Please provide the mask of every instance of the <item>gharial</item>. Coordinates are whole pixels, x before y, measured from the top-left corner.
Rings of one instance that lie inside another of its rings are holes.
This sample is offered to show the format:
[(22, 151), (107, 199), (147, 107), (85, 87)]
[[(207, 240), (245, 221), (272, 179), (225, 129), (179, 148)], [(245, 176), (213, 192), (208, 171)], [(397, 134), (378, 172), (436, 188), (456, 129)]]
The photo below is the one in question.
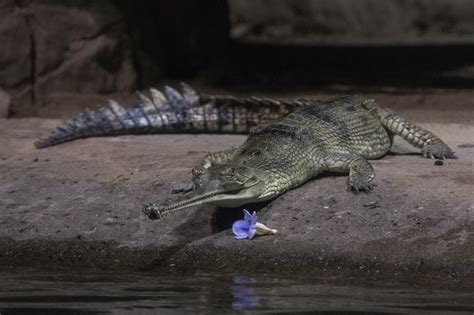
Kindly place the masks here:
[(381, 158), (391, 149), (394, 134), (400, 136), (414, 146), (421, 149), (423, 156), (433, 158), (456, 158), (455, 154), (442, 140), (432, 133), (407, 121), (390, 110), (379, 107), (374, 100), (355, 96), (343, 96), (324, 101), (317, 101), (309, 99), (279, 100), (266, 98), (200, 95), (184, 83), (181, 93), (170, 87), (165, 87), (165, 95), (154, 89), (150, 90), (151, 98), (138, 92), (138, 104), (126, 110), (115, 101), (109, 101), (109, 106), (93, 111), (88, 110), (59, 127), (51, 136), (36, 143), (37, 148), (43, 148), (79, 138), (128, 134), (197, 132), (206, 133), (250, 133), (249, 137), (240, 147), (207, 155), (199, 166), (192, 169), (193, 189), (175, 200), (146, 205), (143, 210), (150, 219), (157, 219), (176, 210), (207, 203), (225, 207), (237, 207), (245, 204), (268, 200), (304, 183), (324, 171), (349, 173), (349, 185), (355, 191), (368, 191), (373, 188), (374, 170), (367, 160)]

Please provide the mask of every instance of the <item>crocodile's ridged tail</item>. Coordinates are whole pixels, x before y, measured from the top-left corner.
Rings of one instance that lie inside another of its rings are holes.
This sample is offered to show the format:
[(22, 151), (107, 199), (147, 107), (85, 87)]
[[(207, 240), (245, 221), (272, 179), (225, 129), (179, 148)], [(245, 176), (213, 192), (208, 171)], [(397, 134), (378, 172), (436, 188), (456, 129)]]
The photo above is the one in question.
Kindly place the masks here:
[[(136, 106), (126, 109), (115, 101), (109, 100), (108, 106), (104, 106), (95, 111), (87, 109), (82, 113), (77, 116), (70, 119), (57, 128), (49, 137), (40, 140), (35, 143), (36, 148), (44, 148), (81, 138), (101, 136), (108, 136), (128, 134), (141, 134), (161, 132), (177, 132), (185, 129), (198, 117), (193, 117), (193, 114), (199, 115), (199, 112), (193, 113), (199, 104), (199, 99), (195, 91), (183, 83), (183, 88), (181, 93), (170, 87), (165, 87), (165, 95), (156, 89), (150, 89), (151, 98), (137, 92), (137, 97), (138, 101)], [(208, 106), (204, 105), (201, 109), (207, 109)]]
[(229, 119), (229, 112), (225, 108), (217, 109), (211, 101), (201, 105), (198, 94), (190, 87), (183, 83), (181, 93), (166, 85), (164, 94), (155, 89), (150, 89), (151, 98), (137, 92), (138, 103), (133, 107), (126, 109), (115, 101), (110, 100), (107, 106), (100, 107), (96, 112), (87, 109), (82, 113), (70, 119), (57, 128), (49, 137), (40, 140), (35, 143), (36, 148), (44, 148), (81, 138), (130, 134), (169, 133), (211, 131), (214, 126), (224, 126)]
[(49, 137), (40, 140), (35, 143), (37, 148), (44, 148), (81, 138), (134, 134), (173, 133), (248, 133), (252, 127), (281, 117), (289, 112), (293, 107), (307, 104), (305, 100), (281, 101), (256, 97), (240, 98), (229, 96), (214, 96), (204, 95), (200, 96), (189, 86), (183, 83), (181, 93), (167, 85), (164, 90), (164, 94), (155, 89), (150, 89), (150, 97), (137, 93), (138, 103), (133, 107), (126, 109), (111, 99), (108, 105), (93, 111), (87, 109), (82, 113), (59, 126)]

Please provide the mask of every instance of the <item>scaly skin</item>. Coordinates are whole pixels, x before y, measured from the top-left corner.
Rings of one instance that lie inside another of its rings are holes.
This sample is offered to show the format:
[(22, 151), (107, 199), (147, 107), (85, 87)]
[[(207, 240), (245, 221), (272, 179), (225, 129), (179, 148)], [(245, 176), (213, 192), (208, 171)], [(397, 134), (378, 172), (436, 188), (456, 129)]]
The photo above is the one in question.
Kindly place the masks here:
[(227, 207), (236, 207), (244, 204), (263, 201), (274, 198), (288, 190), (303, 184), (311, 178), (325, 171), (349, 173), (350, 187), (355, 191), (370, 191), (373, 187), (374, 172), (367, 160), (380, 158), (386, 154), (392, 145), (393, 135), (399, 135), (415, 146), (421, 148), (424, 155), (433, 158), (457, 158), (450, 148), (432, 133), (409, 123), (395, 114), (377, 106), (374, 101), (352, 96), (334, 99), (313, 105), (306, 105), (290, 113), (280, 120), (256, 128), (240, 148), (211, 154), (205, 157), (202, 165), (193, 169), (193, 181), (195, 190), (179, 199), (156, 205), (146, 205), (143, 210), (151, 219), (158, 219), (170, 213), (189, 207), (207, 203)]

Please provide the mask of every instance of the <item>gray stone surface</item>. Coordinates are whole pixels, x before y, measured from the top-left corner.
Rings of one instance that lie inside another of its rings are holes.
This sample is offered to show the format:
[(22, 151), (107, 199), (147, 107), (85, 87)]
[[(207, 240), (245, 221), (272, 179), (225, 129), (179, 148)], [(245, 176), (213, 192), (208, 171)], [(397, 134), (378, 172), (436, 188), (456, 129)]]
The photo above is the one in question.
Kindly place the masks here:
[(306, 0), (293, 1), (289, 0), (277, 1), (267, 0), (229, 0), (229, 4), (232, 24), (231, 31), (233, 38), (245, 41), (302, 44), (342, 44), (346, 45), (357, 44), (408, 44), (421, 45), (425, 44), (474, 43), (474, 2), (469, 0), (454, 0), (450, 1), (438, 0), (412, 0), (390, 1), (366, 0), (355, 1), (345, 0), (324, 0), (320, 1)]
[[(154, 268), (184, 271), (274, 272), (281, 274), (312, 274), (328, 281), (397, 283), (402, 282), (431, 287), (467, 288), (473, 284), (474, 267), (473, 128), (472, 92), (462, 93), (398, 96), (373, 95), (383, 104), (391, 104), (394, 109), (442, 137), (458, 154), (460, 160), (449, 160), (438, 166), (401, 142), (397, 142), (395, 153), (373, 162), (378, 185), (372, 193), (355, 195), (347, 190), (347, 177), (330, 175), (321, 177), (287, 193), (268, 204), (257, 207), (259, 221), (279, 230), (279, 235), (256, 238), (252, 241), (237, 241), (226, 227), (242, 214), (240, 209), (215, 209), (210, 206), (192, 208), (158, 221), (150, 221), (141, 212), (142, 203), (170, 198), (172, 188), (188, 182), (191, 168), (208, 152), (224, 149), (240, 144), (246, 137), (225, 135), (167, 135), (129, 136), (80, 140), (45, 150), (35, 150), (32, 143), (58, 125), (58, 120), (36, 119), (13, 119), (0, 121), (0, 266), (37, 266), (45, 268), (98, 268), (112, 270), (138, 270)], [(451, 100), (450, 110), (446, 112), (446, 99)], [(427, 105), (412, 106), (421, 101)]]

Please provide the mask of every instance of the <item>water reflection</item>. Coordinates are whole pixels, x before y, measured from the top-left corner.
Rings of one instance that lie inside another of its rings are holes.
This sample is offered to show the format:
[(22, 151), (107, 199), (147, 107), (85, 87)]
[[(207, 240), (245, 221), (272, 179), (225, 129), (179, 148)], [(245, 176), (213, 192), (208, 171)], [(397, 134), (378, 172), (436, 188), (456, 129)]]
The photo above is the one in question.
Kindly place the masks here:
[(260, 299), (257, 295), (256, 290), (249, 285), (256, 283), (256, 281), (254, 278), (243, 276), (237, 276), (233, 278), (234, 287), (232, 285), (232, 293), (233, 297), (232, 308), (235, 310), (248, 310), (255, 309), (259, 304)]
[(0, 315), (36, 314), (149, 314), (216, 313), (221, 314), (245, 311), (264, 313), (286, 313), (337, 314), (433, 314), (472, 315), (474, 311), (474, 296), (472, 292), (461, 292), (364, 288), (322, 285), (308, 279), (295, 279), (271, 277), (262, 275), (248, 276), (198, 274), (190, 276), (176, 274), (114, 273), (100, 273), (96, 274), (84, 273), (72, 274), (27, 272), (23, 271), (18, 273), (0, 272)]

